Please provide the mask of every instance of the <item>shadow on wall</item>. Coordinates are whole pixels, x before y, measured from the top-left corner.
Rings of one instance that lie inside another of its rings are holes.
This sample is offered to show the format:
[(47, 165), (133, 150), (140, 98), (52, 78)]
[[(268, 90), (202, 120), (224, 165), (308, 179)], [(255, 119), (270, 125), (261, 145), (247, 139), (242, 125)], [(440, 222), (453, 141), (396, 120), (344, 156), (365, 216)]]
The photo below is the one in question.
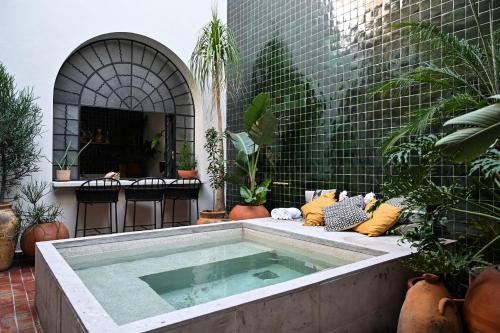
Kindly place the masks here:
[[(265, 176), (270, 176), (273, 180), (290, 184), (286, 186), (274, 185), (271, 192), (270, 201), (290, 206), (298, 204), (295, 199), (303, 196), (304, 190), (311, 187), (315, 183), (327, 183), (331, 171), (331, 167), (328, 162), (328, 148), (324, 139), (324, 120), (323, 113), (327, 105), (323, 97), (316, 92), (311, 83), (295, 66), (291, 55), (284, 41), (276, 37), (266, 43), (259, 53), (253, 66), (252, 77), (253, 96), (263, 92), (269, 93), (271, 97), (271, 110), (279, 120), (279, 136), (276, 144), (267, 153), (267, 162), (260, 167)], [(311, 174), (307, 179), (300, 175)]]

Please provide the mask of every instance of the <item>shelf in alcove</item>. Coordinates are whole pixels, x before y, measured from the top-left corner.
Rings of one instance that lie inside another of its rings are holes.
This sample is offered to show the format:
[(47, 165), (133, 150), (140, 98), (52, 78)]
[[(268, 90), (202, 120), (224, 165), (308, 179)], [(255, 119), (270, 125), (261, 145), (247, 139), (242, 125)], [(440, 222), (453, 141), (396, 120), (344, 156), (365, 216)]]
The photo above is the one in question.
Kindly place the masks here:
[[(117, 146), (121, 147), (125, 146), (130, 147), (137, 147), (142, 146), (141, 144), (137, 144), (119, 143), (93, 143), (93, 142), (88, 145), (90, 146), (110, 146), (117, 147)], [(85, 146), (88, 143), (82, 143), (84, 142), (80, 143), (81, 147)]]

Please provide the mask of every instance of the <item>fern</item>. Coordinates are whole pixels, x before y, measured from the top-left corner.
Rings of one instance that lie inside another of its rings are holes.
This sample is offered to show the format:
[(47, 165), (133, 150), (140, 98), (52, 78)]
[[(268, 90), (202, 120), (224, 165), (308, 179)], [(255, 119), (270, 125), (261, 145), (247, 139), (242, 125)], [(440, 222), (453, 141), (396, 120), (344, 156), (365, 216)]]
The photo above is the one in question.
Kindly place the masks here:
[(476, 160), (471, 163), (470, 175), (480, 172), (485, 179), (494, 181), (497, 187), (500, 187), (500, 150), (493, 148), (487, 151), (483, 156)]

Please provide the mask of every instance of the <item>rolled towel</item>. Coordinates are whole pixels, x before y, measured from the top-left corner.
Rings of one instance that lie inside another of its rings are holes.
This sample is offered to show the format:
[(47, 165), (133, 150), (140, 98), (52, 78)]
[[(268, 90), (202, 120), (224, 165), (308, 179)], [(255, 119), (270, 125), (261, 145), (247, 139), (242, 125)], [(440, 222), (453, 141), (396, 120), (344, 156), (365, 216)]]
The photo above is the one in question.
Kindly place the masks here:
[(364, 197), (364, 204), (366, 205), (376, 197), (374, 192), (369, 192), (371, 193), (367, 193)]
[(292, 207), (290, 208), (276, 208), (271, 211), (271, 216), (273, 219), (284, 220), (291, 220), (299, 218), (301, 215), (301, 213), (299, 209)]
[(339, 202), (344, 200), (345, 199), (349, 198), (348, 196), (348, 192), (346, 190), (342, 191), (339, 195)]

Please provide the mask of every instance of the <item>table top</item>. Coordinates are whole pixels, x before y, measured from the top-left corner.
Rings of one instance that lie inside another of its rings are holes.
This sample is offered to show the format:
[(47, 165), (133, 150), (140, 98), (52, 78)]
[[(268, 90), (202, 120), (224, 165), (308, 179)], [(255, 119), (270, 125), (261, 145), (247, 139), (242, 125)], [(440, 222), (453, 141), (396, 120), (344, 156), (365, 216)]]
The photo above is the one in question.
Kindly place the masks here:
[[(80, 187), (82, 184), (91, 179), (84, 179), (82, 180), (58, 181), (52, 181), (52, 185), (54, 189), (76, 188)], [(130, 185), (135, 181), (138, 179), (119, 179), (120, 183), (122, 186), (126, 186)], [(169, 184), (178, 179), (175, 179), (163, 178), (166, 183)], [(189, 184), (187, 181), (183, 184)], [(182, 183), (178, 184), (182, 186)]]

